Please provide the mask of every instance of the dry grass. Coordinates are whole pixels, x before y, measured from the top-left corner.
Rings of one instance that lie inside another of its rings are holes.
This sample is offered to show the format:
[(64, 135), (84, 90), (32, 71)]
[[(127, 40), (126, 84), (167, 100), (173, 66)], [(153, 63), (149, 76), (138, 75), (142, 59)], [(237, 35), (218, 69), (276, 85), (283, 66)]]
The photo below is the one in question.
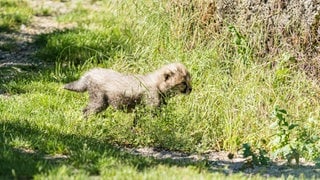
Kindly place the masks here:
[(173, 20), (178, 27), (176, 27), (177, 36), (188, 38), (187, 49), (191, 49), (202, 43), (207, 44), (218, 39), (223, 39), (222, 36), (230, 37), (226, 31), (226, 27), (231, 25), (236, 27), (236, 29), (244, 35), (248, 41), (248, 46), (252, 49), (255, 57), (259, 57), (268, 61), (269, 58), (285, 52), (291, 54), (297, 61), (298, 66), (307, 74), (311, 77), (319, 77), (319, 71), (320, 67), (317, 61), (320, 57), (319, 53), (320, 51), (320, 5), (313, 1), (298, 1), (278, 0), (250, 2), (248, 1), (224, 1), (220, 0), (216, 1), (196, 1), (188, 1), (179, 0), (172, 2), (168, 2), (169, 10), (172, 14)]

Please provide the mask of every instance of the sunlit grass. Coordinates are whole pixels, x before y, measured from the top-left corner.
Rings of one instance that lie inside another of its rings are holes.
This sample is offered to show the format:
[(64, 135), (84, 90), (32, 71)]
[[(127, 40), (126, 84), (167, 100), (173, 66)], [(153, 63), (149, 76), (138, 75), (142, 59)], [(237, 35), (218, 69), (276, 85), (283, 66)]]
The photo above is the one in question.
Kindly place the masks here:
[(27, 7), (27, 3), (23, 1), (17, 0), (2, 0), (0, 3), (0, 20), (1, 18), (0, 25), (0, 32), (3, 31), (9, 31), (18, 30), (22, 24), (26, 24), (29, 23), (32, 16), (32, 9)]

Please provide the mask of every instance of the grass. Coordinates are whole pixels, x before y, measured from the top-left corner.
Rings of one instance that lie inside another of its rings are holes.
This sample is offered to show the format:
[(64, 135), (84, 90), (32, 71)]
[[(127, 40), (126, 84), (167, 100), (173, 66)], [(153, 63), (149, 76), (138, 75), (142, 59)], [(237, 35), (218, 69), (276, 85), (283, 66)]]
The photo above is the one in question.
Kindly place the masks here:
[(0, 32), (7, 31), (11, 31), (18, 30), (22, 24), (28, 24), (30, 19), (32, 15), (32, 9), (28, 7), (26, 3), (24, 1), (18, 0), (2, 0), (0, 3), (0, 20), (1, 18), (0, 25)]
[[(274, 107), (279, 106), (287, 110), (290, 115), (289, 121), (308, 128), (309, 136), (319, 136), (319, 87), (316, 82), (306, 76), (304, 72), (298, 69), (293, 56), (285, 51), (267, 58), (255, 58), (255, 49), (246, 35), (237, 25), (225, 26), (222, 33), (215, 33), (209, 37), (205, 36), (206, 31), (186, 12), (170, 6), (170, 2), (162, 1), (158, 3), (142, 1), (96, 1), (106, 14), (92, 8), (92, 6), (79, 3), (71, 13), (58, 16), (59, 23), (78, 23), (77, 28), (40, 35), (34, 43), (40, 48), (34, 56), (51, 65), (41, 68), (27, 70), (27, 76), (16, 73), (14, 77), (2, 80), (1, 91), (6, 92), (6, 96), (0, 96), (0, 153), (0, 177), (22, 177), (40, 179), (72, 178), (83, 179), (98, 177), (102, 178), (123, 179), (134, 177), (138, 179), (177, 179), (248, 178), (242, 174), (227, 176), (223, 173), (213, 172), (202, 162), (179, 162), (134, 156), (118, 150), (114, 145), (139, 147), (148, 146), (180, 151), (200, 153), (210, 150), (237, 152), (246, 143), (250, 143), (252, 147), (263, 148), (271, 152), (274, 148), (271, 142), (275, 131), (269, 126), (275, 121), (271, 116)], [(77, 78), (87, 70), (96, 66), (110, 68), (123, 72), (136, 73), (147, 73), (169, 62), (179, 61), (185, 64), (191, 72), (193, 81), (193, 92), (188, 96), (181, 95), (169, 100), (168, 105), (164, 107), (160, 116), (154, 117), (148, 112), (139, 121), (139, 127), (136, 133), (130, 131), (134, 115), (108, 109), (99, 115), (83, 120), (81, 110), (87, 102), (87, 94), (72, 93), (62, 89), (63, 84)], [(1, 20), (7, 22), (7, 16), (2, 15), (11, 12), (10, 8), (17, 9), (22, 8), (24, 3), (20, 1), (9, 2), (3, 1), (6, 9), (2, 11)], [(308, 154), (304, 154), (304, 158), (313, 159), (319, 157), (319, 151), (315, 150)], [(320, 142), (316, 141), (313, 145), (319, 149)], [(69, 158), (48, 158), (63, 155)], [(190, 22), (194, 22), (192, 30), (188, 29)], [(15, 27), (20, 23), (14, 23), (6, 27)], [(6, 73), (0, 73), (4, 78)], [(263, 177), (253, 176), (258, 179)]]

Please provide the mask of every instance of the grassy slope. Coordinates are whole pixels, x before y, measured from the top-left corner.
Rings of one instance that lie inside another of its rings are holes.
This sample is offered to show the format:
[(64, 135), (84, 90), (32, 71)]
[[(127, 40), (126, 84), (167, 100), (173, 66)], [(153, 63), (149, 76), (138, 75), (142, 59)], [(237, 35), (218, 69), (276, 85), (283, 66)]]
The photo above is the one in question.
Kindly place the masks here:
[[(44, 61), (55, 62), (55, 67), (32, 72), (28, 77), (17, 77), (4, 82), (3, 86), (10, 97), (0, 97), (1, 126), (0, 147), (1, 156), (0, 169), (1, 175), (35, 176), (39, 178), (49, 176), (53, 179), (63, 176), (82, 178), (89, 176), (95, 176), (120, 178), (133, 176), (139, 179), (168, 177), (197, 179), (217, 177), (224, 178), (223, 174), (209, 174), (201, 163), (182, 164), (158, 161), (152, 159), (136, 157), (117, 151), (111, 144), (142, 146), (154, 146), (168, 149), (192, 152), (200, 152), (208, 150), (217, 150), (238, 151), (243, 143), (249, 143), (270, 150), (274, 147), (270, 144), (274, 130), (269, 127), (272, 122), (271, 113), (276, 105), (280, 105), (290, 113), (289, 121), (297, 123), (304, 127), (308, 127), (308, 135), (318, 135), (319, 123), (319, 87), (296, 68), (290, 60), (290, 55), (285, 53), (267, 59), (251, 59), (249, 51), (241, 52), (235, 50), (239, 45), (233, 42), (239, 38), (226, 27), (224, 32), (213, 37), (191, 36), (185, 26), (188, 21), (187, 17), (174, 10), (169, 10), (167, 3), (134, 2), (129, 1), (121, 2), (98, 1), (104, 13), (97, 11), (93, 12), (80, 4), (72, 13), (58, 17), (62, 23), (77, 22), (79, 27), (75, 29), (61, 32), (56, 32), (40, 36), (36, 42), (40, 48), (37, 56)], [(181, 61), (190, 69), (193, 79), (194, 91), (188, 96), (180, 96), (173, 98), (163, 110), (163, 115), (154, 118), (148, 114), (140, 119), (140, 127), (136, 133), (131, 132), (132, 115), (114, 111), (109, 109), (100, 115), (91, 117), (88, 121), (83, 121), (81, 111), (87, 100), (87, 95), (79, 94), (65, 91), (61, 88), (62, 84), (78, 77), (89, 68), (97, 66), (112, 68), (120, 71), (136, 73), (146, 73), (172, 61)], [(64, 154), (71, 157), (67, 160), (43, 160), (47, 154)], [(194, 31), (201, 34), (202, 30), (196, 27)], [(246, 50), (250, 47), (242, 44)], [(314, 157), (319, 152), (313, 152)]]

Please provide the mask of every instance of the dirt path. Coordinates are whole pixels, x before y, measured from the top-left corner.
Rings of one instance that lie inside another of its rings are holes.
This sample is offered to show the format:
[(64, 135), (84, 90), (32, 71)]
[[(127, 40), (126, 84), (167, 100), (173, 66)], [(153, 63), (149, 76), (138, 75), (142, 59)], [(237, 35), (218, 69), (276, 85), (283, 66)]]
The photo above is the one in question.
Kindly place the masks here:
[[(136, 155), (148, 157), (152, 157), (158, 159), (171, 159), (177, 161), (204, 161), (209, 164), (210, 168), (213, 172), (221, 172), (226, 174), (230, 174), (238, 172), (242, 172), (249, 175), (252, 174), (260, 174), (266, 177), (281, 177), (281, 175), (299, 177), (300, 173), (304, 173), (304, 177), (310, 178), (314, 176), (320, 177), (320, 168), (316, 167), (314, 163), (308, 162), (301, 160), (301, 164), (298, 166), (287, 166), (285, 161), (276, 161), (267, 166), (258, 167), (251, 164), (244, 158), (240, 155), (235, 154), (232, 159), (228, 158), (231, 155), (227, 152), (211, 152), (204, 154), (187, 154), (151, 148), (121, 148), (122, 150), (130, 153)], [(22, 25), (19, 32), (9, 33), (0, 33), (0, 43), (11, 43), (15, 47), (10, 51), (4, 51), (0, 50), (0, 67), (27, 66), (40, 66), (44, 63), (34, 58), (33, 54), (37, 51), (36, 46), (32, 45), (36, 36), (58, 30), (75, 27), (75, 24), (61, 24), (56, 21), (56, 17), (54, 15), (67, 13), (76, 7), (77, 0), (70, 0), (66, 2), (62, 1), (33, 1), (29, 1), (29, 5), (35, 9), (44, 8), (48, 8), (53, 12), (53, 16), (34, 16), (31, 23), (28, 25)]]
[(157, 149), (153, 148), (125, 148), (123, 150), (135, 155), (143, 156), (148, 157), (152, 157), (158, 159), (171, 159), (179, 162), (184, 161), (205, 161), (209, 165), (211, 172), (219, 172), (228, 175), (241, 172), (248, 175), (259, 174), (265, 177), (283, 177), (281, 176), (290, 177), (288, 176), (296, 177), (300, 177), (300, 174), (304, 174), (303, 177), (308, 178), (316, 177), (320, 179), (320, 168), (316, 167), (314, 163), (305, 161), (304, 159), (300, 159), (300, 166), (294, 165), (288, 166), (286, 161), (282, 160), (279, 160), (271, 162), (270, 165), (264, 166), (256, 166), (250, 163), (249, 159), (243, 158), (242, 154), (232, 154), (234, 158), (230, 159), (230, 153), (226, 152), (210, 152), (203, 154), (187, 154), (178, 152), (162, 150)]
[[(34, 58), (33, 54), (36, 52), (36, 46), (32, 44), (35, 40), (36, 36), (52, 32), (56, 30), (60, 30), (74, 27), (74, 24), (61, 24), (56, 21), (56, 17), (52, 16), (43, 16), (39, 15), (32, 18), (31, 23), (27, 25), (23, 24), (20, 26), (20, 30), (16, 32), (2, 32), (0, 35), (0, 44), (6, 44), (11, 46), (9, 51), (0, 50), (0, 67), (21, 66), (38, 66), (43, 63), (39, 60)], [(47, 7), (54, 14), (62, 14), (66, 13), (70, 11), (76, 6), (72, 5), (69, 9), (65, 3), (58, 1), (28, 1), (28, 4), (36, 11), (42, 8), (46, 9)]]

